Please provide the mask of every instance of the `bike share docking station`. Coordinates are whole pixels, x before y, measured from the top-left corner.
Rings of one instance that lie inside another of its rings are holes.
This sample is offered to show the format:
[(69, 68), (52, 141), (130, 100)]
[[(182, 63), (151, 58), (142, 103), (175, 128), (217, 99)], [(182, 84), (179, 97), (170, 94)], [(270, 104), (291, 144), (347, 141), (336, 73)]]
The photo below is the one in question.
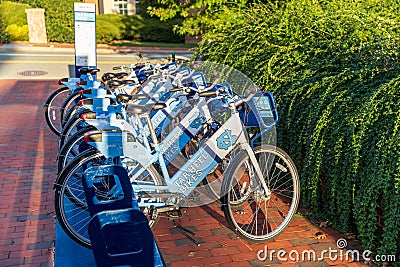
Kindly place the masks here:
[[(107, 267), (111, 266), (150, 267), (154, 266), (161, 267), (166, 266), (158, 248), (146, 217), (139, 207), (135, 199), (131, 183), (126, 170), (119, 166), (96, 166), (86, 169), (82, 183), (84, 188), (87, 206), (90, 214), (90, 220), (88, 231), (92, 247), (92, 253), (87, 249), (76, 244), (66, 236), (57, 224), (56, 231), (56, 249), (55, 266), (92, 266)], [(96, 67), (96, 21), (95, 4), (81, 3), (74, 3), (75, 41), (75, 76), (80, 77), (79, 69), (83, 67)], [(102, 180), (107, 180), (114, 186), (110, 187), (102, 186)], [(72, 188), (70, 194), (74, 194)]]

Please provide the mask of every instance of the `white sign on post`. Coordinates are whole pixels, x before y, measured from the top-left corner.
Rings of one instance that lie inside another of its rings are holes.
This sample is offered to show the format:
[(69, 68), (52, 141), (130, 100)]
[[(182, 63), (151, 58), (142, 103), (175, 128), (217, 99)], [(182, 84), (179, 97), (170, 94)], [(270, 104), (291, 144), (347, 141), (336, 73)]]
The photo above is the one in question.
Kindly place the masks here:
[(90, 67), (94, 68), (97, 66), (96, 51), (96, 5), (89, 3), (80, 3), (74, 2), (74, 12), (75, 34), (75, 73), (78, 78), (79, 76), (79, 68), (84, 67)]

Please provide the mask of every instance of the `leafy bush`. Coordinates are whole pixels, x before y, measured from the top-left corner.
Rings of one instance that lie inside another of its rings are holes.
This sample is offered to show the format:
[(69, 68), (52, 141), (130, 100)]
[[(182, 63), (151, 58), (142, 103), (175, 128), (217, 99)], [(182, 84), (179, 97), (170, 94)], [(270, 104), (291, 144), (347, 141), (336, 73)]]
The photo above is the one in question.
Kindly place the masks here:
[(74, 2), (80, 2), (82, 1), (70, 0), (58, 0), (48, 1), (42, 0), (40, 8), (45, 8), (46, 12), (46, 28), (47, 32), (48, 40), (52, 42), (57, 42), (74, 43), (74, 14), (73, 10)]
[[(158, 19), (152, 18), (143, 18), (137, 14), (132, 16), (117, 14), (103, 14), (96, 17), (96, 37), (99, 43), (109, 43), (115, 40), (129, 40), (175, 42), (183, 42), (183, 37), (178, 35), (173, 32), (173, 25), (179, 22), (179, 20), (173, 20), (166, 22), (162, 22)], [(74, 43), (74, 20), (73, 3), (81, 1), (73, 0), (55, 0), (51, 1), (45, 0), (10, 0), (10, 2), (4, 2), (0, 5), (8, 5), (1, 9), (7, 18), (6, 25), (16, 24), (18, 26), (27, 25), (26, 19), (25, 8), (30, 6), (33, 8), (45, 8), (46, 27), (48, 40), (54, 42), (59, 42)], [(21, 40), (26, 37), (23, 33), (25, 28), (19, 28), (12, 26), (12, 30), (18, 30), (18, 35), (13, 36), (13, 40)]]
[(17, 26), (22, 26), (27, 25), (27, 16), (25, 10), (26, 9), (30, 8), (30, 6), (26, 4), (16, 3), (5, 1), (0, 3), (0, 15), (4, 18), (4, 22), (6, 25), (10, 25), (14, 24)]
[(3, 19), (1, 15), (0, 16), (0, 44), (8, 43), (9, 39), (9, 35), (7, 31), (6, 32), (6, 27)]
[(243, 71), (259, 84), (276, 95), (281, 116), (278, 125), (279, 146), (285, 149), (295, 160), (301, 175), (302, 204), (314, 210), (313, 216), (328, 219), (333, 226), (344, 233), (356, 230), (364, 248), (383, 254), (400, 255), (400, 66), (399, 62), (400, 48), (399, 18), (400, 2), (385, 0), (377, 2), (372, 0), (352, 1), (341, 0), (330, 1), (294, 0), (270, 5), (257, 4), (247, 10), (228, 10), (222, 15), (234, 18), (230, 23), (215, 25), (214, 29), (205, 34), (198, 50), (206, 59), (226, 63)]
[(74, 2), (82, 2), (79, 0), (54, 0), (50, 1), (46, 0), (11, 0), (12, 2), (16, 2), (28, 4), (33, 8), (45, 8), (46, 29), (49, 42), (50, 41), (59, 42), (74, 43), (74, 15), (73, 8)]
[(173, 43), (180, 43), (184, 42), (184, 37), (181, 35), (175, 33), (173, 29), (174, 25), (178, 24), (182, 19), (173, 19), (165, 21), (161, 21), (157, 18), (145, 18), (145, 26), (141, 29), (140, 34), (141, 40), (146, 41), (162, 42)]
[(174, 43), (179, 42), (183, 42), (183, 37), (180, 36), (173, 33), (173, 27), (174, 21), (166, 22), (162, 22), (158, 19), (152, 18), (147, 18), (143, 19), (141, 16), (137, 15), (106, 14), (105, 14), (101, 14), (96, 17), (96, 22), (97, 40), (101, 43), (109, 43), (115, 40), (125, 40), (148, 41), (157, 41)]
[(6, 32), (9, 33), (9, 40), (12, 41), (25, 41), (29, 40), (29, 32), (28, 25), (19, 26), (15, 24), (11, 24), (6, 27)]
[(25, 10), (26, 9), (30, 8), (30, 6), (26, 4), (16, 3), (6, 1), (0, 3), (0, 16), (4, 18), (4, 22), (6, 26), (6, 31), (9, 36), (9, 40), (14, 41), (24, 41), (29, 40), (29, 32), (27, 22), (27, 16)]
[(122, 19), (121, 15), (98, 15), (96, 18), (96, 37), (99, 43), (108, 43), (114, 40), (118, 40), (122, 39), (123, 35)]

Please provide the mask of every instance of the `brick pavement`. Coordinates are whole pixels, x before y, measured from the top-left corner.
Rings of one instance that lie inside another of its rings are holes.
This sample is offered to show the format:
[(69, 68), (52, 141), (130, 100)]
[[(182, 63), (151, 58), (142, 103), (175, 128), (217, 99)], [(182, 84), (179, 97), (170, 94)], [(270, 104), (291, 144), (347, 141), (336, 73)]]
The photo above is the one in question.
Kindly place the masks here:
[[(37, 266), (44, 267), (53, 265), (55, 226), (52, 184), (56, 176), (56, 155), (57, 138), (47, 127), (43, 114), (42, 107), (48, 95), (58, 87), (56, 81), (30, 81), (0, 80), (0, 251), (0, 266)], [(301, 217), (296, 217), (285, 231), (273, 241), (262, 244), (252, 244), (236, 237), (234, 233), (226, 227), (226, 222), (218, 205), (215, 203), (208, 206), (193, 208), (179, 221), (182, 225), (196, 232), (195, 238), (203, 243), (197, 247), (176, 230), (171, 223), (162, 218), (154, 230), (155, 238), (168, 265), (173, 267), (186, 266), (299, 266), (303, 267), (310, 266), (365, 266), (358, 262), (330, 260), (326, 253), (324, 260), (295, 262), (280, 260), (276, 257), (263, 261), (257, 260), (257, 253), (267, 246), (269, 251), (283, 249), (295, 256), (296, 251), (301, 255), (303, 251), (314, 250), (318, 256), (322, 250), (330, 248), (336, 249), (336, 240), (341, 237), (337, 232), (329, 228), (320, 228)], [(317, 231), (325, 234), (326, 238), (318, 240), (314, 238)]]

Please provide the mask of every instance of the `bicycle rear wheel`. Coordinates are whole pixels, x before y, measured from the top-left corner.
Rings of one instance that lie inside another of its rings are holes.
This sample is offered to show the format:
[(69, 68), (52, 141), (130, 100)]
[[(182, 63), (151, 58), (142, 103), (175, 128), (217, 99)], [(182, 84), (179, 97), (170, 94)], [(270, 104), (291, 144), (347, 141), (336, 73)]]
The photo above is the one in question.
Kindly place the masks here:
[(49, 127), (56, 135), (60, 135), (60, 129), (62, 118), (62, 117), (61, 113), (62, 105), (71, 92), (69, 88), (65, 87), (59, 89), (52, 93), (46, 101), (44, 105), (44, 111), (46, 122)]
[(235, 231), (237, 235), (244, 239), (255, 242), (263, 242), (274, 238), (282, 232), (288, 225), (297, 210), (299, 199), (299, 194), (300, 187), (299, 176), (294, 163), (288, 155), (281, 149), (267, 145), (262, 145), (254, 150), (263, 175), (262, 179), (264, 179), (272, 195), (266, 195), (254, 171), (254, 167), (245, 151), (240, 151), (233, 160), (229, 166), (224, 176), (221, 199), (225, 217), (231, 229)]
[[(61, 227), (70, 238), (82, 245), (89, 248), (91, 247), (90, 239), (88, 229), (90, 218), (82, 183), (83, 172), (88, 166), (102, 165), (105, 160), (104, 156), (99, 152), (94, 150), (89, 150), (80, 154), (63, 169), (55, 186), (55, 206), (56, 216)], [(155, 169), (151, 166), (139, 177), (135, 181), (135, 183), (140, 184), (140, 183), (147, 184), (161, 185), (162, 181)], [(157, 214), (150, 217), (148, 217), (150, 227), (154, 227), (159, 218)], [(104, 187), (109, 186), (104, 183)]]

